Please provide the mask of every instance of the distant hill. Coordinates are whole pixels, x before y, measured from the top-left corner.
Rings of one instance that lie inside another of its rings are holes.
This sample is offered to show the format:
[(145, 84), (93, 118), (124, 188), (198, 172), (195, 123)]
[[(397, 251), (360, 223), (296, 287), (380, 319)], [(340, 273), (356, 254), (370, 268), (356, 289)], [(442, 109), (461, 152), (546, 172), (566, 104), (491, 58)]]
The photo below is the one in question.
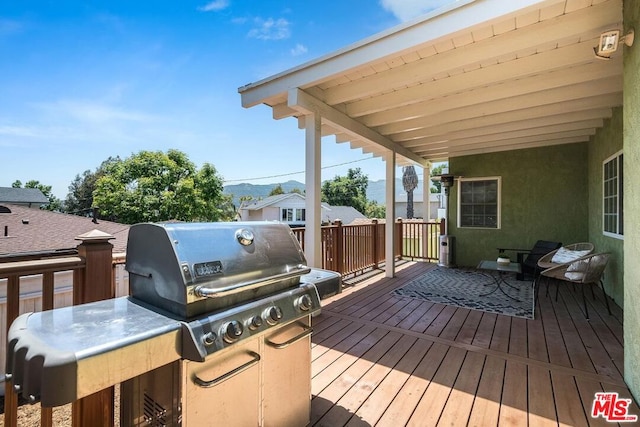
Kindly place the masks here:
[[(233, 201), (234, 205), (239, 206), (241, 196), (250, 196), (256, 199), (268, 197), (270, 193), (279, 183), (257, 185), (246, 183), (237, 184), (224, 186), (223, 193), (233, 195)], [(375, 201), (379, 203), (384, 203), (385, 199), (385, 188), (386, 180), (379, 180), (375, 181), (369, 181), (367, 191), (367, 199)], [(292, 180), (280, 184), (285, 192), (290, 192), (295, 189), (300, 189), (304, 194), (305, 184), (298, 181)], [(402, 185), (402, 181), (399, 177), (396, 181), (396, 196), (405, 193)], [(418, 192), (422, 192), (422, 181), (419, 181), (418, 187), (413, 191)]]

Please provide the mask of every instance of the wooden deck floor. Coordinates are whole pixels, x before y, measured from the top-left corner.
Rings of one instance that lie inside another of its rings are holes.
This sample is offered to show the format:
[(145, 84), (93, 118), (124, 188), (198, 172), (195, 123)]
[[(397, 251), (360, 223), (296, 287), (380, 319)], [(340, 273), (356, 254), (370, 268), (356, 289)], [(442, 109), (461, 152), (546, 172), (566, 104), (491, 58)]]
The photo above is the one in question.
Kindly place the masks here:
[[(390, 291), (433, 268), (435, 264), (410, 262), (398, 267), (396, 278), (389, 279), (380, 274), (353, 284), (338, 295), (323, 301), (322, 314), (314, 318), (314, 334), (312, 340), (312, 426), (431, 426), (440, 425), (499, 426), (612, 425), (601, 418), (594, 419), (590, 415), (595, 392), (618, 392), (621, 397), (632, 398), (623, 380), (623, 346), (622, 309), (611, 303), (613, 315), (607, 313), (601, 291), (595, 293), (596, 301), (588, 294), (590, 321), (583, 315), (581, 294), (568, 285), (561, 287), (559, 300), (555, 302), (555, 284), (551, 288), (553, 296), (546, 296), (542, 285), (534, 321), (392, 296)], [(629, 413), (640, 415), (638, 407), (634, 402)]]

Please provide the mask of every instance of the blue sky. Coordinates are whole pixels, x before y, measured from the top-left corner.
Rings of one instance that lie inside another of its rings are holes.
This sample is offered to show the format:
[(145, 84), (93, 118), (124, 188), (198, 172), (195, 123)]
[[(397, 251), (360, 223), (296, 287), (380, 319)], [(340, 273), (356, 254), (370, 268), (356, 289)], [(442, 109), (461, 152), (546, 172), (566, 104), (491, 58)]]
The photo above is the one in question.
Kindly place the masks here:
[[(252, 1), (248, 0), (100, 1), (20, 1), (1, 1), (0, 7), (0, 186), (9, 186), (16, 180), (36, 180), (53, 187), (53, 193), (64, 200), (73, 177), (88, 169), (93, 170), (109, 156), (127, 157), (141, 150), (166, 150), (173, 148), (184, 151), (195, 164), (212, 163), (228, 183), (248, 182), (262, 184), (290, 180), (304, 181), (304, 163), (304, 134), (293, 119), (274, 121), (267, 107), (242, 108), (237, 88), (324, 55), (452, 1), (438, 0)], [(323, 180), (345, 174), (349, 168), (359, 167), (373, 180), (384, 179), (384, 162), (329, 138), (323, 138)]]

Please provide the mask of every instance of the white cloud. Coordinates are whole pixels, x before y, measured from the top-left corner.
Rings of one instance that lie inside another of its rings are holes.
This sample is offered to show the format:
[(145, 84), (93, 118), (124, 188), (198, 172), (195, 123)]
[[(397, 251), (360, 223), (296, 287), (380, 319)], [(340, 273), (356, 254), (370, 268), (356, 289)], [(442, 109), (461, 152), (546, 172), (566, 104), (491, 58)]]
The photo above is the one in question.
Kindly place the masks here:
[(302, 55), (308, 52), (308, 51), (307, 47), (299, 43), (290, 51), (292, 56), (297, 56)]
[(255, 18), (254, 21), (256, 27), (250, 30), (247, 37), (265, 40), (278, 40), (290, 38), (290, 22), (283, 18), (275, 20), (272, 17), (265, 20), (261, 18)]
[(406, 21), (434, 10), (448, 4), (454, 3), (457, 0), (380, 0), (381, 7), (390, 12), (402, 21)]
[(93, 123), (100, 123), (117, 121), (138, 122), (145, 122), (154, 120), (153, 116), (148, 114), (116, 107), (106, 104), (89, 101), (79, 100), (61, 100), (51, 104), (40, 104), (41, 109), (57, 115), (67, 116), (82, 122)]
[(205, 5), (198, 8), (198, 10), (205, 12), (218, 11), (222, 10), (228, 7), (229, 5), (229, 1), (227, 0), (213, 0)]

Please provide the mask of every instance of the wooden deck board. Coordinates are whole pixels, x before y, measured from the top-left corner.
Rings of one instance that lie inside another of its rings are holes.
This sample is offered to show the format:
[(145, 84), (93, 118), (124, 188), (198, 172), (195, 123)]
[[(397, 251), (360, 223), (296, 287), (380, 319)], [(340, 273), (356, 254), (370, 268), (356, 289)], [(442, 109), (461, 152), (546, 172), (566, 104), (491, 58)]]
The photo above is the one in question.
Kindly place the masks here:
[[(623, 359), (621, 309), (612, 303), (612, 315), (608, 315), (601, 290), (596, 290), (595, 299), (587, 292), (590, 320), (584, 318), (581, 293), (570, 286), (562, 286), (557, 303), (553, 284), (549, 297), (543, 284), (536, 304), (536, 318), (531, 320), (481, 312), (392, 295), (391, 291), (436, 266), (426, 263), (406, 263), (397, 272), (397, 277), (390, 279), (381, 274), (367, 278), (347, 287), (342, 293), (323, 301), (322, 314), (314, 319), (314, 334), (312, 340), (312, 426), (424, 426), (447, 425), (494, 426), (609, 425), (603, 418), (594, 419), (589, 415), (596, 390), (618, 392), (624, 399), (631, 396), (622, 379)], [(640, 410), (634, 401), (631, 414), (640, 415)]]

